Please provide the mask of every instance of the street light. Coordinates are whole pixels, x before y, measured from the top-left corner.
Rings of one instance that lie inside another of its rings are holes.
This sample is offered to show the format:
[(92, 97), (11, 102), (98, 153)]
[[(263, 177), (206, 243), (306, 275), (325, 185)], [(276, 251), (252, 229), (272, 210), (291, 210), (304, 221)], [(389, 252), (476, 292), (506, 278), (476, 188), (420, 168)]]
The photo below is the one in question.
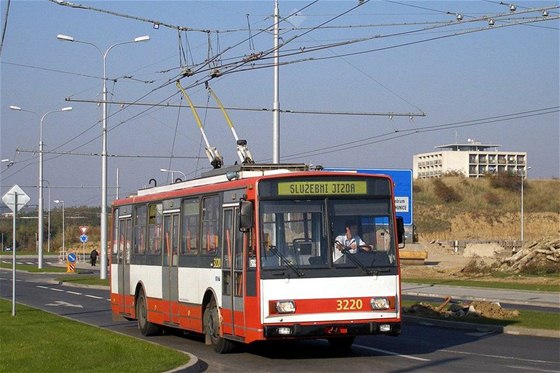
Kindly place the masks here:
[(2, 158), (1, 163), (7, 163), (7, 168), (11, 167), (14, 163), (15, 162), (9, 159), (3, 159)]
[(90, 45), (97, 49), (102, 57), (103, 63), (103, 80), (102, 103), (102, 185), (101, 189), (102, 191), (100, 232), (101, 260), (100, 279), (107, 279), (107, 118), (107, 92), (106, 61), (109, 51), (113, 48), (119, 45), (148, 41), (150, 39), (149, 35), (137, 37), (131, 41), (120, 42), (112, 45), (103, 52), (97, 45), (89, 42), (77, 40), (71, 36), (60, 34), (56, 38), (62, 41), (66, 41)]
[(48, 211), (47, 218), (48, 216), (47, 223), (47, 250), (50, 254), (50, 247), (51, 227), (51, 193), (50, 195), (51, 189), (50, 182), (47, 180), (43, 180), (48, 183), (47, 189), (48, 187)]
[(66, 257), (65, 244), (65, 208), (64, 201), (62, 200), (54, 200), (53, 202), (57, 204), (62, 204), (62, 239), (63, 255), (62, 255), (64, 259)]
[(184, 179), (182, 180), (186, 180), (187, 178), (185, 174), (181, 171), (177, 170), (172, 170), (164, 168), (161, 168), (160, 171), (162, 172), (166, 172), (171, 173), (172, 182), (175, 182), (174, 175), (174, 173), (180, 173), (183, 177)]
[(524, 237), (524, 180), (526, 177), (526, 171), (527, 171), (532, 168), (530, 167), (526, 167), (526, 169), (521, 169), (519, 173), (519, 174), (521, 178), (521, 190), (520, 211), (520, 235), (521, 245), (523, 245)]
[[(38, 215), (38, 268), (41, 269), (43, 268), (43, 123), (46, 116), (52, 113), (58, 112), (62, 112), (71, 111), (73, 107), (64, 107), (64, 108), (47, 112), (41, 117), (40, 122), (39, 151), (39, 192)], [(21, 107), (12, 105), (10, 108), (11, 110), (28, 112), (33, 114), (38, 115), (38, 114), (32, 111), (22, 109)]]

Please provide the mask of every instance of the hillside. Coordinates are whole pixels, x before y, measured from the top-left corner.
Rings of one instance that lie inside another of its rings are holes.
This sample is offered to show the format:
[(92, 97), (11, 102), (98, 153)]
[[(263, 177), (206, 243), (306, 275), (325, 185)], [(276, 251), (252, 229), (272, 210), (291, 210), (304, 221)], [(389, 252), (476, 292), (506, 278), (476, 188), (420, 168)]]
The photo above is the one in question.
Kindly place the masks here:
[[(520, 239), (521, 219), (521, 186), (519, 177), (505, 175), (474, 179), (457, 176), (447, 176), (440, 179), (424, 179), (414, 181), (414, 218), (420, 242), (427, 242), (435, 240), (516, 240)], [(523, 187), (524, 191), (524, 241), (538, 240), (544, 237), (553, 239), (560, 237), (560, 180), (525, 180)]]

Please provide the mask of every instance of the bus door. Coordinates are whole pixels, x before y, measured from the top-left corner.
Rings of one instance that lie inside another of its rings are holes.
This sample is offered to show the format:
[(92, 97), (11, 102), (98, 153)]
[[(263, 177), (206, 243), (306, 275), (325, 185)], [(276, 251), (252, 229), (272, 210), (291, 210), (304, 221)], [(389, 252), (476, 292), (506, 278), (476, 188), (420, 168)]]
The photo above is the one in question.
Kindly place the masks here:
[(179, 255), (179, 211), (175, 211), (170, 213), (164, 212), (163, 221), (164, 228), (163, 245), (163, 269), (162, 271), (163, 299), (169, 301), (170, 322), (178, 324), (179, 320), (178, 289), (178, 267)]
[(241, 337), (245, 336), (245, 327), (244, 300), (243, 296), (244, 292), (243, 272), (244, 268), (243, 251), (243, 234), (239, 231), (237, 219), (239, 206), (233, 206), (224, 208), (223, 215), (222, 250), (222, 315), (224, 319), (223, 330), (228, 334), (236, 335)]
[(119, 302), (119, 313), (131, 316), (133, 307), (133, 302), (127, 302), (127, 296), (130, 296), (130, 270), (132, 234), (132, 220), (130, 216), (125, 217), (119, 217), (118, 226), (118, 231), (116, 237), (118, 237), (118, 250), (117, 254), (118, 274), (118, 293), (120, 298)]

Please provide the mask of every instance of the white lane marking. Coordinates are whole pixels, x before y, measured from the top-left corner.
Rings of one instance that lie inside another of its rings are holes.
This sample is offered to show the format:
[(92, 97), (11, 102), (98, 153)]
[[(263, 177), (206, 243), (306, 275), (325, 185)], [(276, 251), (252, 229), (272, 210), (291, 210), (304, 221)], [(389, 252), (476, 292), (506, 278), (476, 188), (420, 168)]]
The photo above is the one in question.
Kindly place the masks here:
[(527, 370), (533, 372), (543, 372), (552, 373), (556, 373), (559, 371), (555, 370), (537, 369), (533, 367), (529, 367), (511, 366), (505, 366), (512, 369)]
[(46, 289), (50, 289), (49, 288), (45, 286), (37, 285), (38, 288)]
[(441, 349), (443, 350), (438, 350), (441, 351), (451, 353), (467, 355), (472, 355), (491, 358), (500, 359), (514, 360), (526, 362), (539, 363), (553, 364), (557, 362), (543, 360), (527, 359), (519, 358), (512, 356), (493, 355), (487, 354), (483, 354), (470, 352), (453, 350), (445, 349)]
[(66, 291), (67, 293), (77, 295), (82, 295), (82, 293), (71, 291)]
[(103, 297), (102, 297), (91, 295), (86, 294), (85, 296), (88, 297), (96, 299), (103, 299)]
[(52, 306), (56, 307), (61, 306), (72, 307), (79, 308), (83, 308), (83, 306), (79, 304), (73, 304), (63, 301), (58, 300), (53, 303), (46, 304), (46, 306)]
[(358, 345), (353, 345), (353, 347), (357, 347), (359, 348), (377, 352), (380, 352), (385, 354), (390, 355), (401, 357), (413, 360), (424, 361), (430, 361), (430, 359), (416, 357), (414, 356), (406, 355), (386, 350), (382, 349), (374, 348), (366, 346)]
[(49, 288), (50, 290), (60, 292), (64, 292), (64, 290), (56, 288)]

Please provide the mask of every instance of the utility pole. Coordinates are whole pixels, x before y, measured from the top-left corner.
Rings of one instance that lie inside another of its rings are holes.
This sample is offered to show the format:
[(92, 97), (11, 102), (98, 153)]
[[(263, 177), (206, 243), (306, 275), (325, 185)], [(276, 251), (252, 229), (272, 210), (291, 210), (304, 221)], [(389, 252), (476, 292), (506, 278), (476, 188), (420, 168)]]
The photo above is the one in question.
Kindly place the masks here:
[(279, 163), (280, 159), (280, 138), (279, 127), (280, 115), (279, 92), (279, 11), (278, 0), (275, 0), (274, 15), (274, 52), (273, 56), (274, 66), (274, 86), (273, 109), (273, 163)]

